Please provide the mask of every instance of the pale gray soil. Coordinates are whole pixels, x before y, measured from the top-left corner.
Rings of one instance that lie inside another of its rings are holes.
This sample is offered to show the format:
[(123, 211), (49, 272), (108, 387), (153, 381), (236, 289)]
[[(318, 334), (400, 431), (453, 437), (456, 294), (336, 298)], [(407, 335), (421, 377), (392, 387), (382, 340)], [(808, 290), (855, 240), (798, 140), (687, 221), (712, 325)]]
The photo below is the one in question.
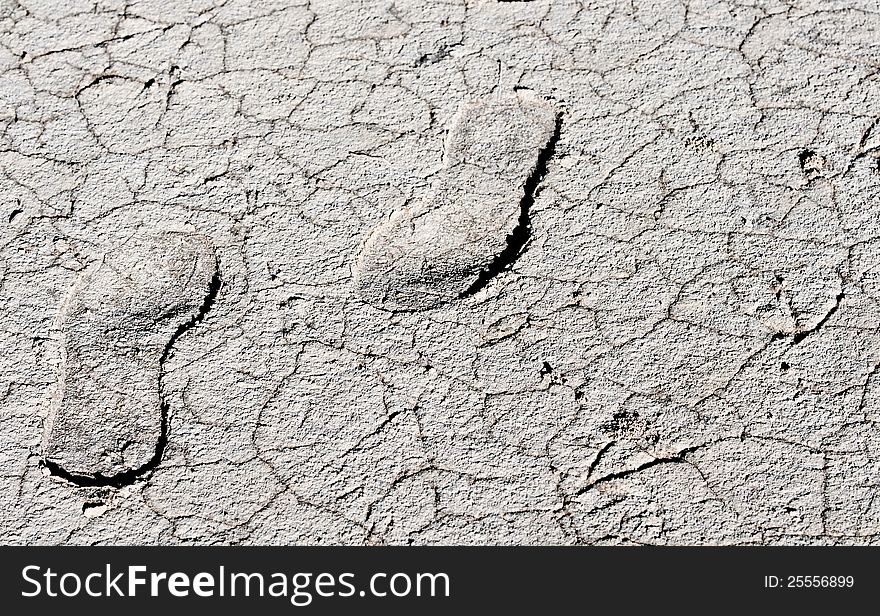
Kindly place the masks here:
[(880, 10), (876, 0), (396, 0), (147, 0), (0, 0), (0, 542), (13, 544), (176, 543), (510, 544), (515, 543), (876, 543), (880, 538)]

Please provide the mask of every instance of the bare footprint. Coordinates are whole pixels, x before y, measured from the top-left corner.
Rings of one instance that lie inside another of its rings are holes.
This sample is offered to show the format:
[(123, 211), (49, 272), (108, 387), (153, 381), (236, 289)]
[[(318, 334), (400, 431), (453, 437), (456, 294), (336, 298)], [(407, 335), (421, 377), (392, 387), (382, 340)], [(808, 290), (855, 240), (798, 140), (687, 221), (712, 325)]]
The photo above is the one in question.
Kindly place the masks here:
[(160, 459), (165, 439), (165, 410), (161, 392), (161, 368), (175, 340), (203, 317), (216, 296), (220, 282), (217, 261), (210, 243), (202, 236), (176, 232), (139, 235), (89, 269), (75, 282), (59, 312), (58, 327), (62, 336), (62, 359), (59, 380), (46, 425), (44, 452), (47, 468), (68, 479), (93, 484), (110, 484), (136, 477)]
[(528, 208), (558, 135), (560, 115), (551, 104), (528, 91), (519, 91), (463, 105), (453, 120), (446, 143), (446, 167), (439, 178), (438, 187), (430, 202), (396, 212), (376, 227), (367, 239), (354, 270), (354, 280), (359, 296), (367, 302), (387, 310), (423, 310), (474, 292), (518, 256), (528, 236)]

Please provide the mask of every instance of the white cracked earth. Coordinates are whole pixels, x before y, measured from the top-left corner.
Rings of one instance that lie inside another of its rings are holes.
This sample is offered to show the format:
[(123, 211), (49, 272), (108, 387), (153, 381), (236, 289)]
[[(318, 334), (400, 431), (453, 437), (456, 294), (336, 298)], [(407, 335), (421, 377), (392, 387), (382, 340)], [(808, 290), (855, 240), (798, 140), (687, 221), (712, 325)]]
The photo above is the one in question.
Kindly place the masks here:
[(284, 0), (0, 0), (0, 541), (9, 544), (880, 544), (880, 4), (875, 0)]

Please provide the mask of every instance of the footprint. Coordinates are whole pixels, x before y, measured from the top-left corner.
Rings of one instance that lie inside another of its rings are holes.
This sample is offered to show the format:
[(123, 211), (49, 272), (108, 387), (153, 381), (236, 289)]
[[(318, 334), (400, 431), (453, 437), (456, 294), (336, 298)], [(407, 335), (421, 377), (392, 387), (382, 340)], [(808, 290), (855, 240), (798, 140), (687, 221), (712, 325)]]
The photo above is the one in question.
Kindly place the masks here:
[(364, 301), (386, 310), (424, 310), (475, 292), (518, 257), (529, 235), (528, 209), (553, 150), (560, 126), (560, 114), (554, 106), (529, 91), (518, 91), (463, 105), (453, 119), (446, 143), (446, 166), (438, 178), (438, 187), (429, 201), (394, 213), (374, 229), (366, 241), (354, 270), (354, 281), (358, 294)]
[(211, 244), (202, 236), (178, 232), (140, 234), (87, 270), (71, 289), (60, 310), (57, 324), (62, 336), (62, 359), (58, 384), (47, 421), (44, 443), (45, 464), (55, 474), (85, 485), (108, 485), (133, 479), (158, 462), (165, 444), (166, 410), (161, 391), (162, 365), (177, 338), (202, 319), (216, 297), (220, 284), (218, 265)]

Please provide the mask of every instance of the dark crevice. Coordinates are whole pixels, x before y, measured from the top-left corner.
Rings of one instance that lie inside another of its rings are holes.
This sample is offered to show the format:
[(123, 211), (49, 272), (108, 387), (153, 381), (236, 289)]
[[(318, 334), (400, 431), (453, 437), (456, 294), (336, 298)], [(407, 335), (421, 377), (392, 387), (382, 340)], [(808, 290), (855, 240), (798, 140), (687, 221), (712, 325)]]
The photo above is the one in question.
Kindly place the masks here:
[(161, 417), (160, 435), (157, 440), (155, 452), (149, 461), (137, 468), (109, 476), (100, 473), (85, 475), (69, 472), (57, 464), (45, 458), (42, 463), (51, 474), (81, 487), (107, 487), (120, 488), (133, 483), (140, 477), (156, 468), (161, 461), (168, 441), (168, 420), (169, 404), (164, 398), (162, 385), (164, 373), (163, 368), (165, 361), (169, 358), (173, 346), (182, 335), (202, 321), (215, 304), (223, 281), (218, 268), (210, 281), (208, 294), (196, 313), (187, 321), (179, 326), (164, 348), (159, 361), (159, 375), (157, 384), (159, 388)]
[(491, 279), (503, 271), (508, 270), (524, 251), (531, 237), (531, 230), (530, 210), (534, 202), (539, 184), (547, 174), (549, 162), (552, 158), (560, 135), (562, 124), (562, 114), (557, 114), (555, 129), (553, 134), (539, 154), (535, 168), (524, 184), (524, 195), (520, 203), (520, 212), (517, 225), (506, 239), (506, 246), (479, 275), (477, 280), (466, 290), (459, 295), (460, 299), (474, 295), (485, 287)]
[(816, 155), (815, 151), (807, 149), (800, 152), (798, 156), (801, 168), (805, 169), (809, 161)]
[[(845, 295), (842, 291), (835, 298), (835, 303), (818, 323), (810, 329), (794, 333), (792, 337), (791, 345), (793, 346), (798, 344), (805, 340), (810, 335), (821, 329), (838, 310)], [(789, 334), (782, 332), (776, 332), (771, 337), (771, 341), (777, 341), (787, 338)]]
[(598, 466), (600, 462), (608, 451), (615, 445), (617, 441), (612, 440), (607, 443), (601, 447), (592, 461), (588, 469), (587, 474), (588, 479), (592, 477), (593, 473)]
[(840, 304), (844, 297), (844, 293), (842, 292), (837, 295), (835, 304), (817, 324), (810, 329), (794, 334), (792, 344), (794, 345), (798, 344), (811, 334), (816, 332), (836, 313), (839, 308)]
[(86, 514), (89, 510), (100, 507), (105, 506), (105, 502), (98, 500), (93, 501), (88, 501), (83, 504), (81, 510), (83, 514)]
[(459, 44), (453, 44), (451, 45), (443, 44), (434, 52), (424, 54), (417, 59), (414, 65), (416, 67), (420, 67), (426, 65), (433, 65), (449, 57), (453, 49), (461, 45)]
[(821, 176), (822, 172), (825, 167), (825, 158), (812, 149), (805, 149), (798, 154), (798, 158), (801, 170), (808, 181), (811, 181)]
[(687, 462), (686, 456), (700, 449), (704, 445), (698, 445), (683, 449), (673, 456), (656, 458), (634, 468), (629, 469), (604, 475), (590, 482), (575, 492), (575, 496), (579, 496), (585, 493), (599, 484), (615, 480), (623, 479), (627, 477), (661, 464), (670, 463), (683, 463)]

